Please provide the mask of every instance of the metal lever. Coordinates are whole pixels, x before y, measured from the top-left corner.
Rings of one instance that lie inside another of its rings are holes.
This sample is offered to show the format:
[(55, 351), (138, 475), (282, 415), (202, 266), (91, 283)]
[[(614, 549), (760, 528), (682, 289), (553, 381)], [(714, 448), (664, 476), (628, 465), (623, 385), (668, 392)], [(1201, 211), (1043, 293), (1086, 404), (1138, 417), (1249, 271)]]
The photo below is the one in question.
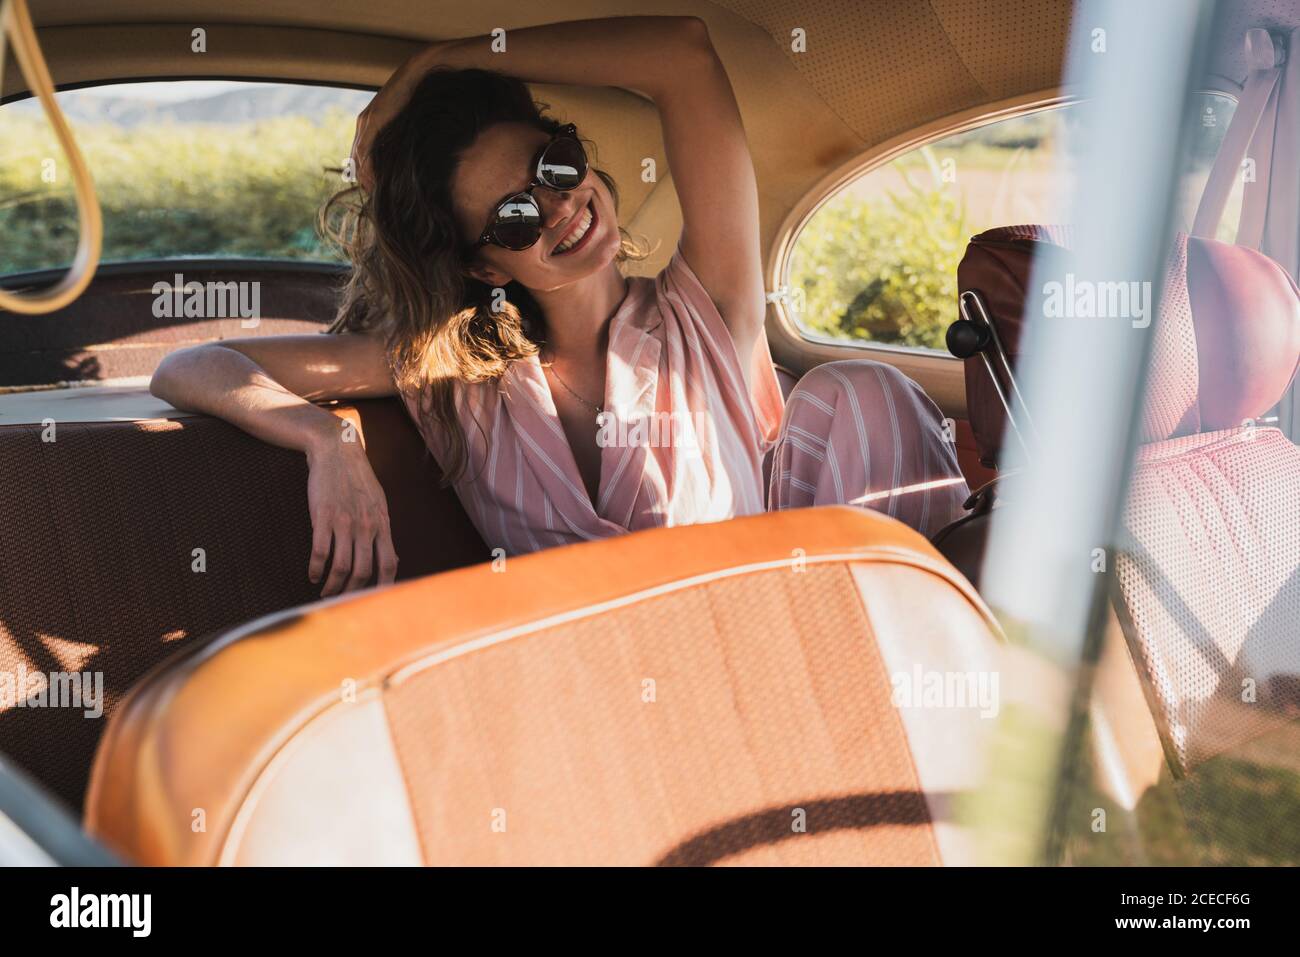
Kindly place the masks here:
[[(959, 308), (962, 318), (950, 326), (946, 338), (949, 350), (954, 356), (964, 359), (979, 355), (1006, 415), (1008, 423), (1027, 456), (1031, 453), (1025, 432), (1031, 438), (1036, 437), (1036, 431), (1010, 365), (1005, 348), (978, 294), (973, 291), (965, 291), (959, 297)], [(1005, 376), (1012, 398), (1008, 394), (990, 356), (991, 351)], [(1020, 418), (1025, 427), (1022, 432)]]

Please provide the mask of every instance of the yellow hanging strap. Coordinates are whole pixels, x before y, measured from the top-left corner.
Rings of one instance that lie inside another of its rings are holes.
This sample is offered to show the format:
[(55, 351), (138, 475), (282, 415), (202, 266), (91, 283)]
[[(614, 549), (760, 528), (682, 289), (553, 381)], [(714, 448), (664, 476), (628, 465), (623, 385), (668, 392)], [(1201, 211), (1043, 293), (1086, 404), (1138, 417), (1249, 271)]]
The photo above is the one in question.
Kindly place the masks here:
[(35, 92), (70, 164), (79, 217), (79, 239), (75, 257), (69, 271), (57, 285), (40, 293), (20, 296), (0, 289), (0, 309), (30, 315), (50, 313), (75, 301), (93, 278), (100, 260), (102, 245), (102, 216), (91, 175), (64, 116), (56, 101), (52, 79), (36, 38), (26, 0), (0, 0), (0, 77), (3, 77), (5, 37), (9, 37), (17, 63), (30, 89)]

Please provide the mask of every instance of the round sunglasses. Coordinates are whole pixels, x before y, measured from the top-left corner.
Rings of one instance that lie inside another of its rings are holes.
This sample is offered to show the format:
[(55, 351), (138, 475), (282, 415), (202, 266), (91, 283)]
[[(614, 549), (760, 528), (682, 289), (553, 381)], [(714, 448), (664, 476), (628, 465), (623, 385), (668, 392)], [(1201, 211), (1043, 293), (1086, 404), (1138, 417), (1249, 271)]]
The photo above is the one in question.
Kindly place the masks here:
[(491, 222), (473, 246), (472, 251), (490, 243), (516, 252), (529, 248), (538, 242), (542, 233), (543, 213), (532, 191), (541, 186), (556, 191), (571, 191), (585, 180), (588, 170), (588, 158), (580, 141), (574, 124), (568, 124), (557, 131), (539, 151), (533, 161), (531, 182), (524, 190), (509, 195), (496, 206)]

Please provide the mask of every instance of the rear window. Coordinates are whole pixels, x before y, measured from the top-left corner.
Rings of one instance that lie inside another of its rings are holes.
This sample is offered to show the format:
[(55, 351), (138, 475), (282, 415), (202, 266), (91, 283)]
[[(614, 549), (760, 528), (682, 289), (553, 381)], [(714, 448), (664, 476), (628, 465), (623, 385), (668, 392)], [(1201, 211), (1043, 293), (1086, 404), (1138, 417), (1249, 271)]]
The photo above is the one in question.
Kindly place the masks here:
[[(104, 216), (104, 262), (195, 256), (338, 262), (338, 253), (318, 237), (315, 222), (320, 204), (344, 184), (342, 170), (352, 142), (356, 115), (371, 99), (371, 92), (297, 84), (212, 81), (178, 81), (117, 84), (58, 93), (58, 97), (93, 175)], [(0, 107), (0, 275), (70, 266), (77, 244), (77, 213), (68, 164), (36, 99), (25, 99)]]

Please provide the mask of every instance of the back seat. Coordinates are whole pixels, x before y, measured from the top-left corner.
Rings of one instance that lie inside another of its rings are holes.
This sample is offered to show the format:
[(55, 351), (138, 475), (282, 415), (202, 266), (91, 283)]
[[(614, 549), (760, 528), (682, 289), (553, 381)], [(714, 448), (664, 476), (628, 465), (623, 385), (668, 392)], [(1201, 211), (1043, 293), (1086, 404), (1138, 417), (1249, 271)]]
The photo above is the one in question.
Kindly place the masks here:
[[(306, 578), (311, 535), (306, 499), (306, 463), (298, 453), (269, 446), (216, 419), (177, 413), (139, 389), (90, 387), (0, 397), (0, 674), (103, 673), (104, 717), (88, 718), (75, 708), (20, 708), (0, 699), (0, 749), (75, 810), (81, 807), (91, 760), (102, 729), (124, 694), (150, 667), (203, 635), (318, 598), (319, 589)], [(388, 499), (400, 579), (407, 579), (483, 561), (489, 554), (451, 490), (438, 488), (439, 472), (397, 400), (384, 399), (335, 406), (333, 412), (354, 420)]]
[[(0, 750), (75, 810), (82, 806), (90, 763), (105, 722), (134, 683), (160, 661), (210, 633), (315, 600), (321, 591), (305, 575), (311, 544), (304, 456), (268, 445), (214, 418), (184, 414), (151, 397), (143, 387), (88, 386), (0, 396), (0, 677), (87, 671), (103, 675), (104, 716), (85, 719), (82, 709), (19, 708), (0, 695)], [(393, 398), (332, 405), (332, 411), (356, 423), (372, 465), (387, 495), (400, 581), (487, 561), (491, 555), (451, 489), (439, 488), (441, 474), (401, 405)], [(796, 377), (778, 367), (778, 379), (787, 393)], [(205, 571), (193, 571), (199, 548)]]

